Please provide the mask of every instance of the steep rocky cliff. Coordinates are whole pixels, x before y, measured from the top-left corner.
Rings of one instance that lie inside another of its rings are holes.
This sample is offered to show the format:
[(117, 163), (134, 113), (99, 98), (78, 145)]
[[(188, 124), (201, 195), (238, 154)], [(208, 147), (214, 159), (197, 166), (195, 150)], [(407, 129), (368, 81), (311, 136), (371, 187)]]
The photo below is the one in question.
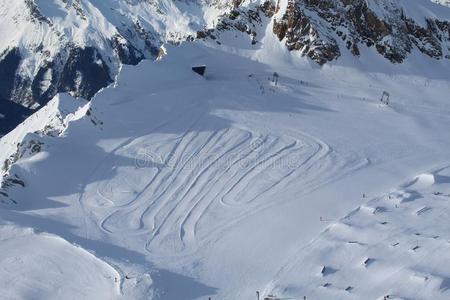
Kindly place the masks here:
[[(380, 0), (376, 1), (354, 0), (289, 0), (284, 14), (274, 21), (274, 32), (286, 45), (290, 50), (297, 50), (320, 64), (337, 59), (345, 48), (355, 56), (359, 56), (361, 47), (373, 47), (378, 52), (393, 63), (402, 63), (414, 49), (434, 59), (450, 59), (450, 23), (448, 19), (439, 19), (435, 16), (423, 14), (420, 19), (407, 13), (415, 9), (416, 1), (410, 1), (411, 9), (404, 6), (402, 1), (394, 1)], [(439, 8), (433, 7), (434, 11)]]

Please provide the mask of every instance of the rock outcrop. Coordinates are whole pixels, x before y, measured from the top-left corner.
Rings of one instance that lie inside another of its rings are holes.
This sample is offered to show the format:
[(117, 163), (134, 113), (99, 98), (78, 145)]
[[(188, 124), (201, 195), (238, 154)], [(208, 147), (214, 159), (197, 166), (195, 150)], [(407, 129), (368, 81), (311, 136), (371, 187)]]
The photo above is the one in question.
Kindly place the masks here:
[(378, 1), (352, 0), (289, 0), (284, 14), (274, 20), (273, 30), (280, 40), (284, 42), (289, 50), (295, 50), (321, 64), (337, 59), (345, 48), (355, 56), (359, 56), (361, 47), (374, 47), (376, 51), (393, 63), (402, 63), (414, 49), (418, 49), (422, 53), (434, 59), (449, 59), (450, 45), (449, 20), (441, 20), (424, 15), (423, 20), (417, 20), (407, 14), (402, 6), (395, 1), (383, 0)]

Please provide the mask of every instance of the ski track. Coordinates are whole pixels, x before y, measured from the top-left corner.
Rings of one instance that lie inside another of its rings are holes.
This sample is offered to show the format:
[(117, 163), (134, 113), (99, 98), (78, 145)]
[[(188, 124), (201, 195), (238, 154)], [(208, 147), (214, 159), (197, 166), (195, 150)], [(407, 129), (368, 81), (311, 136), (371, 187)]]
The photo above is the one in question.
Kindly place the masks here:
[[(162, 171), (161, 167), (159, 167), (156, 173), (141, 191), (128, 203), (130, 204), (120, 206), (120, 208), (125, 209), (129, 208), (130, 209), (135, 209), (135, 205), (133, 203), (137, 202), (139, 198), (145, 194), (149, 188), (153, 186), (154, 182), (159, 178)], [(164, 162), (165, 165), (167, 165), (171, 162), (168, 161), (174, 156), (180, 145), (183, 141), (185, 137), (189, 132), (187, 131), (176, 139), (175, 138), (176, 142), (169, 154)], [(109, 233), (114, 233), (110, 230), (106, 227), (106, 222), (114, 215), (121, 211), (118, 209), (111, 214), (107, 217), (103, 219), (100, 224), (101, 229)], [(190, 129), (197, 123), (200, 117), (191, 125)], [(115, 202), (110, 200), (110, 202)]]
[[(351, 172), (367, 163), (365, 159), (358, 157), (344, 157), (339, 155), (326, 143), (300, 132), (277, 136), (231, 126), (226, 128), (201, 132), (194, 130), (207, 117), (201, 109), (194, 119), (175, 118), (155, 128), (153, 132), (143, 136), (135, 135), (116, 146), (94, 169), (86, 182), (103, 172), (119, 172), (114, 156), (125, 153), (135, 153), (143, 145), (151, 145), (152, 153), (162, 158), (159, 166), (143, 167), (143, 182), (133, 184), (126, 176), (105, 176), (114, 179), (103, 181), (91, 188), (84, 185), (79, 197), (80, 211), (86, 216), (84, 222), (87, 229), (87, 218), (91, 218), (103, 233), (113, 237), (117, 234), (131, 238), (143, 238), (147, 241), (144, 246), (145, 251), (154, 256), (162, 255), (166, 257), (191, 254), (201, 247), (219, 239), (225, 229), (238, 223), (247, 217), (276, 203), (276, 191), (286, 187), (294, 181), (307, 193), (347, 172)], [(188, 128), (178, 136), (159, 134), (158, 130), (172, 126)], [(87, 198), (90, 203), (97, 203), (96, 212), (87, 214)], [(213, 227), (204, 226), (209, 218), (217, 218)], [(86, 229), (86, 238), (90, 234)]]
[[(82, 217), (85, 229), (85, 238), (88, 238), (88, 229), (86, 217), (88, 211), (84, 202), (85, 194), (87, 190), (87, 184), (92, 181), (92, 179), (97, 172), (109, 161), (111, 161), (111, 158), (121, 149), (123, 149), (134, 142), (139, 136), (135, 134), (121, 143), (117, 146), (111, 151), (94, 167), (89, 176), (87, 176), (85, 181), (83, 182), (80, 194), (77, 201), (79, 209), (78, 210)], [(170, 124), (173, 124), (178, 118), (184, 114), (184, 111), (172, 119), (165, 122), (155, 127), (152, 131), (157, 131), (165, 127)], [(115, 202), (104, 196), (102, 192), (97, 189), (95, 193), (103, 199), (111, 203)], [(110, 233), (103, 225), (103, 220), (99, 227), (104, 231)], [(136, 201), (138, 196), (127, 204), (122, 205), (125, 207)], [(193, 110), (198, 109), (201, 105), (195, 105), (188, 110)]]
[[(271, 134), (245, 127), (241, 128), (230, 125), (223, 128), (211, 128), (200, 132), (197, 128), (208, 128), (209, 114), (197, 104), (188, 109), (194, 112), (189, 114), (184, 112), (144, 134), (136, 133), (113, 148), (95, 167), (82, 186), (78, 200), (80, 213), (84, 216), (85, 238), (89, 238), (88, 221), (95, 223), (101, 232), (112, 238), (136, 239), (144, 241), (143, 250), (153, 257), (168, 257), (192, 254), (200, 248), (220, 239), (227, 228), (234, 226), (246, 218), (277, 203), (276, 193), (294, 183), (301, 188), (301, 193), (307, 193), (368, 164), (368, 160), (355, 153), (343, 155), (336, 152), (325, 142), (297, 130), (284, 134)], [(150, 159), (160, 158), (152, 166), (120, 165), (116, 157), (132, 157), (141, 150), (150, 147), (151, 151)], [(93, 182), (93, 177), (106, 178), (88, 187), (87, 182)], [(173, 132), (173, 128), (185, 128), (180, 132)], [(127, 168), (131, 170), (132, 178), (127, 177)], [(94, 211), (87, 208), (96, 204)]]

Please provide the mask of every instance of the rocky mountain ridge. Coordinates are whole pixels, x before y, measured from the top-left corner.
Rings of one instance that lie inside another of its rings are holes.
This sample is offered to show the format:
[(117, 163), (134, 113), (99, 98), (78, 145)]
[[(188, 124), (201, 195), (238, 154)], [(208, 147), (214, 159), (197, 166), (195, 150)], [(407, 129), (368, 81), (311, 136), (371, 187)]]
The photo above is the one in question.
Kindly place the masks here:
[(434, 59), (450, 59), (450, 23), (448, 17), (446, 20), (424, 15), (422, 20), (417, 20), (410, 16), (402, 2), (391, 1), (337, 0), (289, 0), (286, 10), (280, 20), (274, 20), (274, 33), (285, 43), (289, 50), (297, 50), (321, 64), (337, 59), (343, 50), (343, 45), (355, 56), (360, 56), (360, 48), (365, 47), (374, 47), (376, 51), (393, 63), (402, 63), (414, 49)]

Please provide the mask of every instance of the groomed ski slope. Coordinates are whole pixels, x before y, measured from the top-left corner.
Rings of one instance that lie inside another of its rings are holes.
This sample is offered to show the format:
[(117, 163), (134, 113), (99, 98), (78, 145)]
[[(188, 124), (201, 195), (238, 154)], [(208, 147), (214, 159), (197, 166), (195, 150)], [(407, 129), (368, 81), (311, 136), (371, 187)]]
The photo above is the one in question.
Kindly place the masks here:
[[(323, 230), (372, 198), (381, 195), (419, 173), (447, 165), (450, 152), (450, 105), (447, 100), (450, 91), (445, 62), (426, 61), (418, 76), (419, 62), (382, 68), (374, 55), (373, 65), (367, 66), (342, 59), (342, 64), (318, 68), (285, 52), (281, 47), (253, 52), (199, 43), (167, 48), (168, 55), (159, 62), (144, 62), (136, 67), (123, 67), (116, 86), (104, 90), (89, 104), (77, 112), (59, 137), (41, 137), (42, 151), (15, 163), (10, 172), (24, 180), (26, 188), (16, 187), (8, 191), (17, 204), (4, 205), (0, 215), (4, 220), (59, 236), (88, 250), (117, 270), (120, 275), (120, 293), (124, 299), (163, 299), (167, 300), (214, 299), (254, 299), (256, 290), (296, 298), (310, 296), (314, 299), (377, 299), (395, 289), (379, 284), (380, 276), (366, 276), (364, 282), (354, 282), (360, 273), (345, 265), (373, 255), (355, 252), (355, 261), (330, 255), (344, 247), (342, 241), (326, 235), (335, 228), (350, 226), (346, 239), (362, 240), (358, 233), (358, 219), (348, 224), (342, 221), (321, 235)], [(399, 298), (418, 299), (431, 295), (436, 299), (447, 299), (448, 289), (431, 288), (416, 296), (407, 293), (410, 279), (399, 275), (389, 282), (405, 288), (395, 290)], [(323, 278), (317, 275), (323, 266), (334, 269), (332, 287), (322, 292)], [(373, 258), (377, 262), (388, 256), (391, 262), (404, 256), (403, 252), (386, 251)], [(402, 226), (407, 207), (390, 213), (401, 220), (391, 225), (393, 231)], [(208, 75), (204, 78), (192, 73), (191, 66), (206, 63)], [(391, 105), (381, 105), (378, 100), (385, 89), (391, 93)], [(380, 243), (377, 234), (369, 235), (365, 230), (363, 244)], [(413, 266), (420, 258), (411, 254), (410, 260), (403, 259), (398, 268)], [(367, 232), (387, 230), (374, 223), (367, 225)], [(370, 215), (371, 209), (381, 197), (359, 210)], [(274, 70), (281, 75), (276, 87), (270, 80)], [(13, 141), (16, 137), (13, 131), (6, 138)], [(98, 288), (106, 293), (109, 288), (99, 284)], [(384, 273), (389, 264), (379, 266)], [(70, 101), (70, 97), (62, 97), (59, 101)], [(310, 241), (320, 239), (318, 246)], [(443, 217), (442, 226), (448, 225)]]

